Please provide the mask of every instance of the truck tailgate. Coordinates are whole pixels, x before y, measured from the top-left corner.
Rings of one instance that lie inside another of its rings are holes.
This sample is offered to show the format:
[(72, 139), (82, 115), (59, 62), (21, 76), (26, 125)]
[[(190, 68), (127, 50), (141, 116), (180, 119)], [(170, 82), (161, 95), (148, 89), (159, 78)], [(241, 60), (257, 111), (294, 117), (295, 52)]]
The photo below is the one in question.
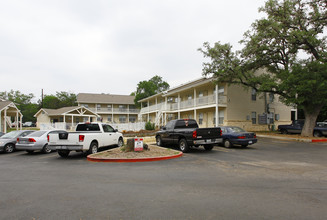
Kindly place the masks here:
[(219, 128), (199, 128), (195, 131), (197, 132), (197, 137), (200, 138), (207, 139), (220, 138), (221, 136), (221, 129)]

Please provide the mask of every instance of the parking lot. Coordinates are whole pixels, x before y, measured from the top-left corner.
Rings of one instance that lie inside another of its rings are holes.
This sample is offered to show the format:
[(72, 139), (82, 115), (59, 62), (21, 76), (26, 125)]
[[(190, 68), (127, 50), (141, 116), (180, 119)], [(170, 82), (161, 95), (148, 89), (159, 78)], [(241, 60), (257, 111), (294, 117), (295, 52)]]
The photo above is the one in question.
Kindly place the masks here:
[(201, 149), (196, 149), (180, 158), (162, 161), (139, 163), (98, 163), (88, 162), (81, 153), (73, 153), (67, 158), (60, 158), (57, 153), (45, 154), (37, 153), (30, 155), (22, 151), (9, 154), (0, 154), (0, 182), (1, 186), (0, 195), (0, 219), (146, 219), (326, 219), (327, 211), (327, 143), (307, 143), (263, 138), (259, 138), (258, 143), (247, 148), (230, 148), (216, 147), (210, 153)]

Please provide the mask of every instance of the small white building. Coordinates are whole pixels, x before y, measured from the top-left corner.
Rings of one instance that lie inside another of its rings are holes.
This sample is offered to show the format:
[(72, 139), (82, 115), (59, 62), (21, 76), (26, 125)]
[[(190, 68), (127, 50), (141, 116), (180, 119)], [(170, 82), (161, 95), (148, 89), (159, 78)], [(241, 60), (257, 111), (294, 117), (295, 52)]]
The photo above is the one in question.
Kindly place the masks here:
[(22, 120), (23, 116), (19, 109), (18, 109), (14, 103), (10, 101), (0, 100), (0, 131), (6, 133), (8, 128), (16, 127), (17, 130), (22, 128)]

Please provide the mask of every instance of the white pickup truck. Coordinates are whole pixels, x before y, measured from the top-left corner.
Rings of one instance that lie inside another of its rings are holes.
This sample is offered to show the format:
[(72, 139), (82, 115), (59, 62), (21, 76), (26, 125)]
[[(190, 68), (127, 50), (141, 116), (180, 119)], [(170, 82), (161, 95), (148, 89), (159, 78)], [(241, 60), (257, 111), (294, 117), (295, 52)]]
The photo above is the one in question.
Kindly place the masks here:
[(71, 151), (81, 152), (85, 152), (88, 154), (93, 154), (98, 152), (98, 148), (106, 146), (115, 145), (122, 146), (124, 142), (122, 134), (108, 124), (100, 123), (79, 123), (76, 128), (76, 132), (61, 132), (54, 134), (48, 134), (48, 147), (52, 150), (57, 150), (58, 154), (62, 157), (67, 157)]

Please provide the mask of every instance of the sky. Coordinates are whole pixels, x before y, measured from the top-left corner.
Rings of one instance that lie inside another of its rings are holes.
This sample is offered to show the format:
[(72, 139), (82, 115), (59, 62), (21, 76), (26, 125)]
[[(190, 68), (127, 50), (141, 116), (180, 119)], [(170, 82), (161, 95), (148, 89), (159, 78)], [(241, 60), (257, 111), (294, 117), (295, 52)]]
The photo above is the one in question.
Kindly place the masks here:
[(40, 99), (42, 88), (45, 95), (55, 94), (61, 91), (76, 93), (99, 93), (129, 95), (136, 90), (138, 82), (151, 79), (154, 75), (159, 75), (173, 87), (202, 77), (202, 64), (205, 60), (202, 53), (197, 50), (202, 47), (204, 42), (214, 43), (219, 41), (223, 43), (230, 43), (234, 49), (241, 49), (242, 45), (238, 43), (254, 21), (265, 16), (258, 12), (258, 8), (264, 5), (265, 0), (167, 0), (163, 1), (151, 0), (58, 0), (54, 1), (34, 0), (0, 0), (0, 77), (1, 81), (0, 92), (18, 90), (25, 94), (33, 93), (36, 100)]

